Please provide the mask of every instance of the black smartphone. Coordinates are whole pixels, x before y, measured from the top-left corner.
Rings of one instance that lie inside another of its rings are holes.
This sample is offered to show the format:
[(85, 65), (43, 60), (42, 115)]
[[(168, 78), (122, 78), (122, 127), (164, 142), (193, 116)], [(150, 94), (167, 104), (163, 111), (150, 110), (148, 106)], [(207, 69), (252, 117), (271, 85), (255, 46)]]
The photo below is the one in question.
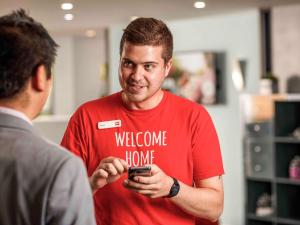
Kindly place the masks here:
[(128, 172), (128, 179), (133, 180), (134, 176), (150, 176), (151, 174), (151, 166), (143, 166), (141, 167), (129, 167)]

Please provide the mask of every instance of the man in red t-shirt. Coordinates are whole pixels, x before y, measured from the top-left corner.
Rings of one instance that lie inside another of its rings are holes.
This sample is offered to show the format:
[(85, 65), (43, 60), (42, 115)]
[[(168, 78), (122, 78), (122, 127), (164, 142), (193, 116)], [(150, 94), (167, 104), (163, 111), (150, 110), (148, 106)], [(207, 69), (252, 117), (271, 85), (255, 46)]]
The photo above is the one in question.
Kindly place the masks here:
[[(87, 167), (90, 183), (94, 193), (97, 223), (106, 225), (153, 224), (191, 225), (195, 223), (196, 217), (214, 221), (218, 220), (223, 210), (223, 188), (221, 175), (224, 173), (218, 138), (212, 120), (207, 112), (201, 105), (182, 98), (161, 89), (162, 83), (167, 76), (172, 65), (173, 38), (171, 32), (163, 22), (152, 18), (138, 18), (129, 24), (124, 31), (120, 45), (120, 55), (119, 78), (122, 91), (103, 98), (85, 103), (72, 116), (61, 144), (83, 159)], [(136, 176), (132, 179), (127, 179), (126, 173), (129, 167), (144, 166), (151, 166), (150, 176)]]

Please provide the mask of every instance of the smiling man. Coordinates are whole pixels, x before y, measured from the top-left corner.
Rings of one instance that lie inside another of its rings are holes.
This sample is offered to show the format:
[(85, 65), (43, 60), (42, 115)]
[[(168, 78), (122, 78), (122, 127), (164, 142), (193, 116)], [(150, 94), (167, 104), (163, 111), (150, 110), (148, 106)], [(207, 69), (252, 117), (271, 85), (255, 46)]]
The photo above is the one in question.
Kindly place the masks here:
[[(172, 64), (173, 39), (170, 30), (162, 21), (151, 18), (139, 18), (130, 23), (124, 31), (120, 45), (119, 79), (122, 91), (103, 98), (86, 103), (80, 107), (72, 117), (62, 141), (62, 144), (84, 160), (87, 168), (91, 186), (94, 192), (97, 224), (109, 225), (148, 224), (146, 225), (167, 224), (190, 225), (195, 224), (196, 218), (202, 218), (214, 221), (218, 220), (223, 210), (223, 188), (221, 175), (224, 174), (218, 138), (210, 116), (202, 106), (162, 90), (161, 87), (171, 68)], [(146, 166), (151, 166), (151, 173), (146, 176), (137, 175), (130, 179), (125, 175), (129, 167)]]

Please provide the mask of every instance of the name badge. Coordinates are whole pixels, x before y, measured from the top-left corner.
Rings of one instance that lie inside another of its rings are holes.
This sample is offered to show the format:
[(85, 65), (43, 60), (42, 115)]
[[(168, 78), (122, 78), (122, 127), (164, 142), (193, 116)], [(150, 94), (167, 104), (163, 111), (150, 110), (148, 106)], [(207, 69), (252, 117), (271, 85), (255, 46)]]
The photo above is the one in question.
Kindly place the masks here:
[(106, 129), (110, 128), (121, 127), (121, 120), (113, 120), (109, 121), (106, 121), (98, 122), (98, 129)]

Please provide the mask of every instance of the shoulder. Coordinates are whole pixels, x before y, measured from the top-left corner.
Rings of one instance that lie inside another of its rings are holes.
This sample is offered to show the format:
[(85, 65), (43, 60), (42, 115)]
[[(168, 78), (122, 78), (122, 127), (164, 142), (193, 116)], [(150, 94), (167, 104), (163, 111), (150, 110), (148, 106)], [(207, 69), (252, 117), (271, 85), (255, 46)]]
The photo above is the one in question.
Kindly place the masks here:
[(48, 174), (49, 178), (56, 179), (57, 174), (61, 174), (62, 173), (68, 175), (65, 177), (67, 181), (76, 177), (76, 175), (84, 173), (85, 169), (84, 165), (82, 161), (79, 157), (75, 155), (65, 148), (45, 138), (36, 136), (35, 139), (35, 144), (33, 147), (33, 154), (38, 155), (37, 161), (35, 165), (36, 167), (42, 170), (46, 170), (50, 172), (44, 173), (45, 175)]
[(74, 155), (68, 151), (68, 150), (61, 146), (49, 140), (34, 133), (28, 133), (28, 134), (21, 137), (20, 142), (27, 143), (23, 148), (28, 150), (27, 151), (31, 154), (35, 154), (40, 163), (42, 167), (42, 162), (49, 166), (59, 166), (59, 164), (66, 160), (68, 160), (74, 158)]
[[(80, 159), (75, 156), (62, 147), (43, 138), (36, 133), (21, 130), (14, 133), (14, 136), (11, 136), (10, 140), (4, 140), (8, 147), (4, 149), (10, 153), (7, 157), (7, 163), (12, 166), (12, 173), (16, 174), (22, 184), (22, 188), (25, 192), (30, 191), (35, 192), (39, 189), (51, 184), (56, 175), (59, 171), (66, 170), (66, 165), (73, 168), (81, 164)], [(33, 183), (35, 186), (31, 187)], [(40, 181), (37, 184), (36, 181)]]
[(89, 101), (81, 105), (77, 110), (78, 111), (82, 111), (95, 109), (101, 107), (110, 106), (114, 105), (111, 103), (114, 103), (119, 102), (120, 98), (120, 92), (118, 92), (101, 98), (100, 99), (96, 99), (91, 101)]
[(200, 104), (189, 100), (180, 96), (178, 96), (174, 94), (169, 92), (165, 92), (167, 95), (167, 100), (169, 107), (176, 111), (186, 114), (198, 116), (209, 116), (209, 114), (203, 105)]
[(121, 107), (121, 103), (120, 92), (111, 95), (100, 98), (95, 100), (89, 101), (81, 105), (75, 112), (72, 117), (73, 120), (77, 118), (78, 120), (78, 118), (82, 119), (86, 117), (93, 117), (98, 114), (103, 114), (110, 113), (111, 111)]

